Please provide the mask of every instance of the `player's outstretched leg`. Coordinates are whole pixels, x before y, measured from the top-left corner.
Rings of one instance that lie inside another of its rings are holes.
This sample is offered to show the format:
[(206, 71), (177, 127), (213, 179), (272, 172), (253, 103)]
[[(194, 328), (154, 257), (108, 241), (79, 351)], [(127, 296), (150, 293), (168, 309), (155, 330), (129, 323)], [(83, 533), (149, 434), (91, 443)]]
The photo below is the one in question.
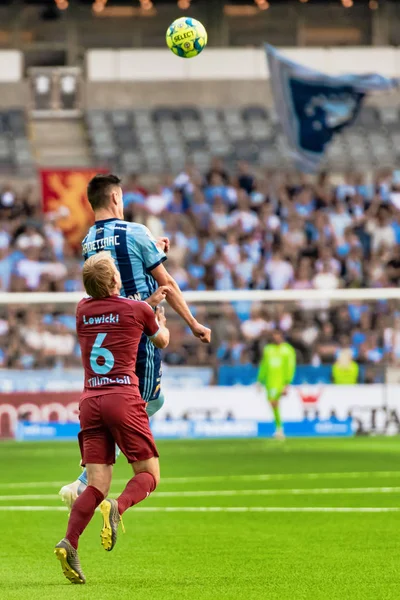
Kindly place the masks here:
[[(85, 468), (78, 479), (71, 483), (64, 486), (60, 489), (59, 494), (62, 500), (68, 508), (69, 512), (71, 512), (72, 507), (78, 496), (79, 496), (86, 490), (88, 483), (87, 475), (87, 471)], [(121, 452), (117, 445), (116, 447), (115, 452), (116, 460)]]
[[(104, 499), (104, 495), (101, 490), (90, 484), (76, 501), (72, 508), (65, 537), (57, 545), (54, 551), (61, 564), (64, 575), (73, 583), (85, 583), (85, 579), (80, 564), (77, 551), (80, 536), (83, 532), (92, 518), (96, 508)], [(110, 467), (109, 465), (91, 465), (91, 467), (100, 467), (106, 469)], [(108, 493), (108, 488), (106, 488), (104, 493)], [(106, 472), (109, 478), (111, 474)]]
[(165, 400), (165, 397), (162, 391), (161, 391), (157, 399), (153, 400), (150, 400), (146, 405), (146, 411), (149, 418), (150, 418), (160, 410), (164, 404)]
[(77, 551), (71, 544), (68, 539), (64, 538), (55, 546), (54, 552), (61, 565), (64, 576), (73, 584), (84, 584), (86, 580), (81, 567)]
[(64, 486), (60, 489), (59, 494), (62, 500), (67, 506), (69, 511), (71, 511), (73, 505), (77, 498), (87, 487), (87, 479), (86, 468), (81, 476), (75, 481), (69, 484)]

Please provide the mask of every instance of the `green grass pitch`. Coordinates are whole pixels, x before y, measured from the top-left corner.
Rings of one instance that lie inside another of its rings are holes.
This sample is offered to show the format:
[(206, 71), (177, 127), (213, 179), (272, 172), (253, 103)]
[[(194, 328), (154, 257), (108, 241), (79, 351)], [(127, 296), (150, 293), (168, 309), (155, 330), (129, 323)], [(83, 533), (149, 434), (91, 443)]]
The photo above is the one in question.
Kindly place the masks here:
[[(80, 541), (80, 557), (88, 584), (73, 587), (62, 575), (52, 547), (64, 536), (67, 519), (57, 496), (60, 485), (72, 481), (78, 473), (78, 446), (73, 443), (20, 444), (6, 441), (0, 445), (0, 599), (5, 600), (141, 600), (339, 600), (397, 600), (400, 596), (399, 542), (400, 438), (360, 438), (340, 440), (288, 440), (284, 442), (255, 440), (172, 441), (159, 443), (163, 481), (153, 496), (124, 515), (126, 534), (120, 533), (117, 545), (111, 554), (100, 547), (100, 515), (96, 514)], [(122, 456), (115, 467), (112, 494), (120, 492), (131, 471)]]

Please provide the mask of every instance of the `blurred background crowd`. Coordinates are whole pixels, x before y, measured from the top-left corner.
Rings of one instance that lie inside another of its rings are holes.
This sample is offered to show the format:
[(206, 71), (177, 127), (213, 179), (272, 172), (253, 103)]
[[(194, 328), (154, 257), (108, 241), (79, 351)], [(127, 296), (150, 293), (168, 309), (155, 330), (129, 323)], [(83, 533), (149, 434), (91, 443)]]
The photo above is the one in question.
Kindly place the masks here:
[[(400, 277), (400, 187), (397, 172), (382, 172), (369, 182), (354, 172), (337, 181), (325, 174), (313, 178), (275, 173), (254, 172), (247, 163), (238, 163), (235, 172), (228, 172), (220, 159), (214, 159), (208, 172), (202, 174), (190, 164), (175, 178), (168, 175), (148, 185), (132, 174), (123, 184), (126, 219), (145, 223), (155, 236), (166, 235), (172, 240), (167, 267), (183, 290), (280, 290), (333, 289), (341, 287), (389, 287), (398, 285)], [(211, 348), (197, 344), (181, 322), (171, 316), (172, 342), (164, 356), (165, 365), (213, 366), (216, 378), (223, 377), (224, 367), (241, 366), (245, 384), (252, 378), (263, 346), (274, 328), (280, 328), (297, 350), (299, 364), (331, 365), (345, 348), (360, 365), (379, 365), (396, 362), (400, 355), (400, 331), (397, 327), (397, 306), (391, 302), (339, 304), (335, 306), (320, 302), (303, 301), (295, 304), (262, 304), (243, 302), (193, 307), (198, 319), (212, 327), (214, 334)], [(82, 291), (80, 250), (71, 247), (57, 225), (58, 213), (43, 214), (37, 191), (31, 187), (18, 191), (7, 185), (0, 192), (0, 287), (2, 291), (21, 292), (44, 291)], [(79, 366), (79, 354), (75, 334), (74, 307), (19, 307), (0, 307), (0, 366), (10, 368), (38, 368)], [(361, 375), (366, 382), (379, 380), (379, 370), (365, 370)]]

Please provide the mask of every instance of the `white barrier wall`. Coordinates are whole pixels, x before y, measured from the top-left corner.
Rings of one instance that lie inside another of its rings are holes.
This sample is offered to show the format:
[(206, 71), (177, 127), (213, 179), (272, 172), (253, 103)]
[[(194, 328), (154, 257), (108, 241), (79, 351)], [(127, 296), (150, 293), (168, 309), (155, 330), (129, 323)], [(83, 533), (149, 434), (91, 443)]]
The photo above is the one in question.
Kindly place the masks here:
[[(334, 385), (291, 386), (288, 395), (281, 400), (281, 413), (284, 421), (301, 421), (307, 416), (312, 419), (318, 412), (319, 419), (327, 419), (334, 413), (338, 419), (346, 419), (349, 415), (353, 416), (356, 431), (387, 433), (400, 433), (400, 385), (387, 385), (375, 384), (371, 385), (338, 386)], [(174, 419), (180, 419), (184, 416), (189, 419), (203, 419), (208, 416), (213, 419), (226, 419), (229, 412), (233, 419), (248, 419), (258, 421), (270, 421), (274, 418), (263, 393), (258, 392), (256, 386), (236, 386), (234, 387), (210, 387), (193, 389), (177, 388), (165, 389), (166, 402), (163, 408), (154, 418), (163, 420), (168, 416)]]
[[(287, 422), (301, 422), (305, 419), (313, 420), (317, 415), (321, 421), (328, 419), (334, 414), (341, 421), (351, 416), (353, 420), (353, 430), (358, 433), (371, 433), (400, 434), (400, 385), (377, 385), (337, 386), (333, 385), (301, 386), (291, 387), (287, 396), (281, 400), (282, 419)], [(166, 399), (164, 407), (154, 418), (160, 433), (167, 418), (180, 421), (184, 419), (205, 422), (223, 423), (229, 418), (228, 422), (249, 423), (251, 428), (257, 428), (257, 422), (272, 422), (272, 413), (263, 393), (258, 392), (256, 386), (212, 387), (199, 385), (184, 388), (172, 386), (164, 388)], [(19, 417), (25, 413), (29, 413), (31, 422), (44, 423), (55, 421), (61, 424), (70, 423), (78, 423), (78, 405), (80, 392), (17, 392), (0, 394), (0, 437), (10, 437), (15, 430)]]
[[(87, 78), (93, 82), (116, 81), (168, 81), (191, 80), (267, 80), (269, 75), (264, 49), (234, 48), (224, 49), (208, 48), (198, 57), (189, 60), (178, 58), (166, 48), (143, 50), (128, 49), (112, 50), (89, 50), (86, 55)], [(389, 47), (376, 48), (366, 47), (355, 47), (353, 48), (280, 48), (284, 55), (306, 66), (323, 71), (328, 74), (353, 73), (359, 74), (376, 72), (387, 76), (400, 77), (400, 49)]]

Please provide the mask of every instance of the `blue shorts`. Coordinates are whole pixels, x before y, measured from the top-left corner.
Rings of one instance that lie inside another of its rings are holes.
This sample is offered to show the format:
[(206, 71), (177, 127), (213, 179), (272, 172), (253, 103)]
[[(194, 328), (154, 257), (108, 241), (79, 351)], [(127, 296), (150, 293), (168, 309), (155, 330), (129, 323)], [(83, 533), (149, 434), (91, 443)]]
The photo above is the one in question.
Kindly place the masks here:
[(135, 372), (139, 380), (139, 385), (140, 393), (144, 401), (148, 402), (152, 400), (156, 400), (160, 394), (161, 378), (162, 374), (161, 353), (159, 349), (155, 347), (147, 336), (143, 333), (139, 345)]

